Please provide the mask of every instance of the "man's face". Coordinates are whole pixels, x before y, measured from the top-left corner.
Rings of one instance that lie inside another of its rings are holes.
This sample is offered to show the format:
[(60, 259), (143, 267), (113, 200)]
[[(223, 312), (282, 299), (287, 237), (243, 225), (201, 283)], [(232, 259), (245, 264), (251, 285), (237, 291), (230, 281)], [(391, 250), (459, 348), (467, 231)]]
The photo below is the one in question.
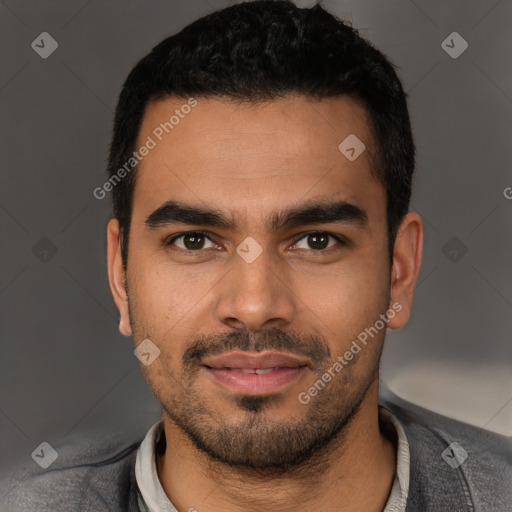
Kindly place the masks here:
[[(149, 338), (161, 353), (149, 366), (141, 365), (150, 386), (163, 407), (166, 418), (181, 428), (198, 449), (218, 460), (248, 468), (283, 468), (300, 464), (345, 428), (376, 378), (384, 334), (383, 328), (348, 362), (305, 404), (298, 400), (299, 394), (307, 391), (349, 349), (354, 339), (389, 309), (390, 274), (387, 247), (386, 197), (382, 184), (370, 173), (369, 149), (374, 148), (366, 111), (352, 99), (344, 98), (317, 101), (293, 96), (253, 106), (241, 106), (215, 99), (198, 99), (198, 104), (158, 141), (154, 131), (187, 102), (173, 98), (154, 102), (147, 108), (139, 136), (137, 149), (151, 137), (157, 144), (138, 166), (129, 239), (128, 264), (129, 312), (121, 310), (126, 325), (131, 324), (136, 345)], [(352, 133), (368, 148), (351, 162), (337, 147)], [(169, 201), (189, 208), (214, 211), (223, 223), (172, 208)], [(287, 216), (287, 212), (309, 209), (317, 202), (326, 206), (303, 215)], [(344, 202), (352, 206), (327, 209), (327, 205)], [(328, 209), (332, 215), (321, 217)]]

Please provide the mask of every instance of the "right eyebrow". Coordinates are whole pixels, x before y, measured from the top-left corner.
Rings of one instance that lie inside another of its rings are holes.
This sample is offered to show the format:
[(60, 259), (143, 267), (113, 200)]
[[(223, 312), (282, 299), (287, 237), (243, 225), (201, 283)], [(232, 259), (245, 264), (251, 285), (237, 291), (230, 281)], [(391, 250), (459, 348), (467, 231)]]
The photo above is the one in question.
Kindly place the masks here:
[(204, 225), (221, 228), (228, 230), (234, 230), (235, 226), (234, 222), (224, 217), (223, 214), (214, 210), (190, 205), (171, 200), (166, 202), (147, 217), (145, 224), (151, 228), (157, 228), (168, 224), (179, 223), (194, 225)]

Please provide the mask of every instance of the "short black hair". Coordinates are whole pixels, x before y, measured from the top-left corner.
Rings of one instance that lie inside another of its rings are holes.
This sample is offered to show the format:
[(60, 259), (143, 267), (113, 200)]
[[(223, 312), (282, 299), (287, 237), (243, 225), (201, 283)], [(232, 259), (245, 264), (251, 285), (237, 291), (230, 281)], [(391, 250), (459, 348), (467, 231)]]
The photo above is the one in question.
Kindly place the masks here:
[[(172, 96), (186, 100), (191, 97), (222, 97), (241, 102), (269, 101), (292, 93), (318, 99), (341, 96), (348, 96), (362, 103), (369, 114), (371, 131), (376, 145), (368, 154), (373, 156), (372, 172), (386, 188), (389, 259), (391, 263), (396, 235), (403, 216), (408, 212), (415, 164), (415, 151), (405, 93), (391, 62), (352, 26), (329, 13), (318, 3), (310, 8), (299, 8), (290, 0), (258, 0), (236, 4), (214, 12), (195, 21), (176, 34), (163, 40), (135, 65), (124, 83), (117, 105), (108, 165), (110, 180), (123, 167), (133, 154), (146, 107), (150, 101)], [(113, 215), (119, 221), (123, 264), (127, 266), (129, 232), (136, 175), (135, 168), (112, 187)]]

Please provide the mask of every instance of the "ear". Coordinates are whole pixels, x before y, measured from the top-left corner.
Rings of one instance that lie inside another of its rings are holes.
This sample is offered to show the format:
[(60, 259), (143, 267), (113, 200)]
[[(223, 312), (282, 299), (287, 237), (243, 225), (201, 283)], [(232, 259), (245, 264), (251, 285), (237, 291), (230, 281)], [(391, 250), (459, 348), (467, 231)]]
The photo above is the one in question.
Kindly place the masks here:
[(132, 336), (132, 331), (129, 314), (128, 297), (126, 290), (126, 277), (121, 256), (120, 235), (119, 223), (117, 219), (113, 218), (108, 222), (107, 233), (107, 259), (109, 282), (113, 298), (120, 314), (120, 320), (119, 329), (121, 333), (126, 336)]
[(412, 306), (415, 285), (420, 271), (422, 259), (423, 245), (423, 228), (420, 216), (415, 212), (409, 212), (403, 219), (400, 225), (394, 247), (391, 277), (390, 308), (395, 304), (394, 310), (398, 313), (388, 321), (388, 327), (392, 329), (399, 329), (403, 327), (409, 319)]

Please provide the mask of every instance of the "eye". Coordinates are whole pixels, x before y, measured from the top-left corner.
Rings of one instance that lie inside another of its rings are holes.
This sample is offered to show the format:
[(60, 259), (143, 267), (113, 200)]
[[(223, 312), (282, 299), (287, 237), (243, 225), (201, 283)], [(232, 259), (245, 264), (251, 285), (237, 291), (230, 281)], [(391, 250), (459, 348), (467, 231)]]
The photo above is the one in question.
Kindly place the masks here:
[[(346, 246), (347, 244), (343, 238), (327, 232), (316, 231), (305, 234), (294, 243), (293, 249), (312, 250), (319, 253), (326, 252), (331, 248), (337, 244), (340, 246)], [(210, 237), (206, 232), (198, 231), (191, 231), (174, 236), (165, 244), (166, 246), (175, 245), (178, 249), (189, 252), (198, 252), (204, 249), (209, 249), (219, 247)]]
[[(332, 247), (337, 243), (341, 246), (347, 245), (345, 241), (341, 238), (335, 235), (329, 233), (316, 231), (308, 233), (303, 236), (294, 244), (294, 248), (310, 250), (312, 249), (316, 252), (320, 252), (325, 251)], [(335, 240), (333, 244), (329, 245), (329, 239)], [(299, 247), (302, 242), (303, 246)]]
[[(199, 231), (190, 232), (184, 233), (174, 237), (167, 242), (166, 245), (176, 245), (179, 249), (189, 251), (197, 251), (203, 249), (213, 248), (217, 246), (206, 233)], [(208, 241), (211, 245), (209, 246), (204, 246)], [(175, 244), (173, 243), (179, 241), (179, 242)]]

